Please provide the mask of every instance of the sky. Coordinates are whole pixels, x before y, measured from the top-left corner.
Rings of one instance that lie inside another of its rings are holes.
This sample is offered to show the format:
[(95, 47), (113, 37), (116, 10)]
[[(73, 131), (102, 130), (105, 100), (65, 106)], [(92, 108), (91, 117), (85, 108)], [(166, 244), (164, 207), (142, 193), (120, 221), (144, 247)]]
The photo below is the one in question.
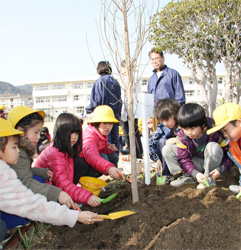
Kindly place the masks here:
[[(25, 84), (56, 81), (80, 80), (93, 77), (98, 78), (96, 71), (96, 66), (98, 62), (107, 59), (111, 61), (108, 57), (108, 53), (102, 49), (104, 45), (100, 46), (99, 25), (101, 16), (101, 0), (91, 0), (87, 1), (83, 0), (0, 0), (0, 81), (8, 82), (16, 86)], [(175, 55), (165, 55), (166, 64), (170, 67), (175, 69), (182, 75), (186, 75), (189, 71), (183, 65), (182, 60)], [(142, 60), (142, 64), (147, 64), (143, 75), (151, 75), (152, 71), (151, 65), (148, 59), (148, 52), (152, 46), (149, 42), (143, 47)], [(160, 0), (160, 6), (165, 6), (170, 0)]]

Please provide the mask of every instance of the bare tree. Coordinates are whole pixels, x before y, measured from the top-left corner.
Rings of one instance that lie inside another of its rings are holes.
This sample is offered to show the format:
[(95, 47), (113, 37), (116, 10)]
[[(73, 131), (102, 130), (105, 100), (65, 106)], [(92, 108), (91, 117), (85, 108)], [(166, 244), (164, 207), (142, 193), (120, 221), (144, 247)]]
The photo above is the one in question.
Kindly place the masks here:
[[(113, 61), (118, 72), (124, 94), (127, 96), (128, 104), (123, 102), (127, 111), (129, 127), (130, 149), (131, 160), (132, 192), (133, 203), (139, 201), (137, 183), (136, 156), (135, 135), (134, 126), (134, 121), (135, 111), (133, 108), (133, 99), (137, 102), (136, 89), (136, 84), (135, 79), (138, 79), (141, 70), (140, 66), (142, 51), (149, 35), (149, 25), (153, 20), (153, 9), (159, 10), (155, 0), (151, 6), (149, 1), (139, 0), (140, 1), (130, 0), (107, 0), (102, 2), (103, 12), (101, 16), (103, 20), (100, 24), (101, 30), (100, 34), (111, 55)], [(126, 68), (127, 76), (124, 80), (121, 70), (120, 63), (124, 58), (126, 62)], [(125, 101), (125, 96), (121, 98)]]

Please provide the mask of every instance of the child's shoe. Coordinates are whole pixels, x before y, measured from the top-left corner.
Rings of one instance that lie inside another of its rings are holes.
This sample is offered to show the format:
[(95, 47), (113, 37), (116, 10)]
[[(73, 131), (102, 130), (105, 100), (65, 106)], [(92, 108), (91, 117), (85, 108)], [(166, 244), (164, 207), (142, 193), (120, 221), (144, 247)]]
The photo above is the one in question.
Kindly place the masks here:
[(165, 184), (169, 184), (170, 182), (174, 181), (174, 177), (171, 175), (167, 175), (166, 177)]
[(191, 184), (196, 183), (196, 180), (192, 177), (190, 176), (186, 173), (185, 173), (177, 179), (173, 181), (170, 182), (170, 185), (175, 187), (179, 187), (186, 184)]
[[(214, 186), (216, 185), (216, 181), (213, 179), (209, 177), (208, 176), (207, 181), (209, 185), (209, 187)], [(207, 186), (205, 184), (201, 183), (199, 183), (197, 187), (197, 189), (205, 189)]]
[(12, 234), (9, 232), (7, 232), (3, 241), (0, 243), (1, 245), (4, 244), (12, 238)]
[(23, 227), (28, 226), (33, 222), (30, 221), (25, 224), (16, 226), (16, 228), (20, 228)]
[(236, 185), (230, 185), (229, 188), (230, 191), (236, 194), (240, 192), (241, 190), (240, 186)]

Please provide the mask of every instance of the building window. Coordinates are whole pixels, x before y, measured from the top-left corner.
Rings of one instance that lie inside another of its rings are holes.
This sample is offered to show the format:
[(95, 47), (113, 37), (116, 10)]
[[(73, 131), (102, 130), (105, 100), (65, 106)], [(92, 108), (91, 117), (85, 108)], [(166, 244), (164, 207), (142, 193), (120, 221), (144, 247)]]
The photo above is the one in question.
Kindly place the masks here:
[(87, 88), (92, 88), (94, 84), (93, 82), (87, 82)]
[(142, 80), (142, 86), (146, 86), (147, 84), (147, 80)]
[(56, 89), (57, 90), (61, 89), (65, 89), (65, 84), (54, 84), (53, 86), (52, 84), (52, 89)]
[(36, 91), (48, 90), (49, 88), (49, 86), (47, 85), (37, 85), (35, 88)]
[(73, 89), (83, 89), (83, 85), (84, 86), (82, 82), (78, 82), (80, 83), (74, 83), (73, 85)]
[(36, 97), (36, 103), (49, 103), (50, 102), (50, 98), (48, 97)]
[(79, 100), (79, 96), (78, 95), (74, 95), (74, 101), (78, 101)]
[(223, 82), (223, 80), (221, 76), (218, 81), (218, 84), (222, 84)]
[(57, 97), (53, 97), (52, 101), (55, 102), (66, 102), (67, 100), (67, 96), (55, 96)]
[(76, 107), (76, 112), (79, 113), (84, 113), (84, 107), (82, 106), (78, 107)]
[(185, 95), (190, 97), (194, 96), (194, 90), (187, 90), (186, 92), (185, 90)]
[(193, 79), (191, 78), (189, 78), (189, 84), (194, 84), (195, 83)]

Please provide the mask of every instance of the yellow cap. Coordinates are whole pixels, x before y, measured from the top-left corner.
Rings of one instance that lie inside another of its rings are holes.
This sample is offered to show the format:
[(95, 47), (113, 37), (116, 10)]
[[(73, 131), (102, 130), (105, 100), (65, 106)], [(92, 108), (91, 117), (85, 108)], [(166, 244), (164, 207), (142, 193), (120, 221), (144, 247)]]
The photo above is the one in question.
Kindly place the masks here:
[(30, 114), (35, 113), (39, 113), (43, 118), (43, 120), (45, 116), (45, 112), (43, 111), (37, 111), (27, 106), (17, 106), (9, 112), (7, 120), (11, 123), (14, 128), (15, 128), (16, 124), (23, 118)]
[(5, 105), (0, 105), (0, 109), (6, 109)]
[(119, 123), (119, 121), (115, 118), (114, 113), (111, 107), (110, 107), (106, 105), (99, 105), (101, 106), (97, 106), (94, 110), (92, 119), (88, 122), (90, 123), (107, 122)]
[(13, 128), (11, 124), (6, 120), (2, 118), (0, 118), (0, 137), (10, 136), (19, 134), (21, 135), (24, 133), (20, 131)]
[(241, 106), (237, 104), (233, 103), (227, 103), (222, 105), (213, 111), (213, 117), (215, 121), (215, 126), (207, 131), (207, 134), (210, 134), (215, 132), (221, 129), (230, 122), (236, 120), (241, 119)]

